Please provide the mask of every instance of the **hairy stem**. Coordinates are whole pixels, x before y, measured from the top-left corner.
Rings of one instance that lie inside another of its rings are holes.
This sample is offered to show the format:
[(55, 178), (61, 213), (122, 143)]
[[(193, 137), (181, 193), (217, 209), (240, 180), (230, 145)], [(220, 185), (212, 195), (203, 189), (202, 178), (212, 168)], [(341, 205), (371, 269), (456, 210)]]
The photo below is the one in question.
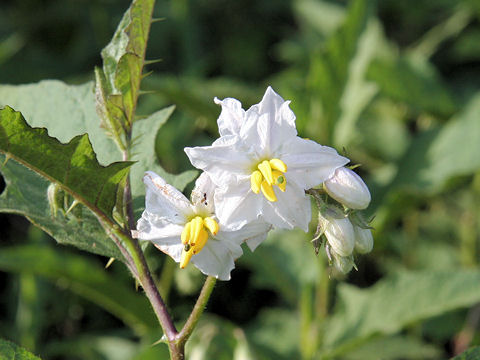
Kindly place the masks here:
[(209, 275), (206, 279), (196, 303), (190, 315), (182, 329), (178, 334), (176, 343), (177, 343), (179, 347), (183, 348), (186, 342), (190, 336), (199, 320), (204, 310), (212, 292), (216, 282), (216, 278)]

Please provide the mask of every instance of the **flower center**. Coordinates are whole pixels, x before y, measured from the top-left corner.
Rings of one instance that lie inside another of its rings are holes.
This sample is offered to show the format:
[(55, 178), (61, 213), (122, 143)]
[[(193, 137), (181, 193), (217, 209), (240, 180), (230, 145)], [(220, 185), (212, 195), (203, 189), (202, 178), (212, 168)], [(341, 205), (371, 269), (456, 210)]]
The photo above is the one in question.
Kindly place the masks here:
[(286, 179), (284, 175), (287, 171), (287, 166), (281, 159), (272, 159), (270, 160), (265, 160), (258, 164), (257, 169), (253, 171), (250, 178), (252, 191), (257, 194), (261, 191), (267, 200), (273, 202), (278, 201), (272, 186), (277, 186), (283, 193), (286, 188)]
[(187, 223), (184, 228), (181, 235), (181, 240), (184, 247), (181, 257), (180, 268), (185, 268), (193, 255), (200, 252), (206, 244), (209, 237), (207, 230), (209, 230), (211, 234), (216, 235), (219, 230), (219, 225), (213, 218), (197, 216)]

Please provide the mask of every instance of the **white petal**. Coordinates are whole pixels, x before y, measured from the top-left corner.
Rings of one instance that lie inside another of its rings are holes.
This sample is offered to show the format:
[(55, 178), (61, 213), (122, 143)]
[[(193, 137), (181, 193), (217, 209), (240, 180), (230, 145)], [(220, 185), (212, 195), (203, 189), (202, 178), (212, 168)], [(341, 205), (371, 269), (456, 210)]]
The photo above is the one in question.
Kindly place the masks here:
[(165, 180), (153, 172), (146, 172), (143, 180), (146, 186), (146, 202), (145, 209), (150, 213), (155, 214), (162, 218), (168, 218), (171, 223), (185, 223), (185, 217), (192, 213), (191, 205), (187, 198), (180, 192), (172, 186), (166, 183)]
[(217, 188), (207, 173), (203, 172), (197, 179), (195, 183), (195, 186), (191, 193), (191, 200), (194, 205), (196, 213), (201, 212), (214, 213), (214, 196), (216, 188)]
[(257, 246), (265, 239), (272, 226), (264, 221), (258, 220), (247, 223), (245, 226), (237, 230), (231, 231), (227, 228), (221, 224), (221, 229), (217, 235), (223, 239), (226, 239), (239, 244), (246, 242), (250, 249), (254, 251)]
[(369, 205), (371, 198), (368, 188), (359, 175), (350, 169), (345, 167), (341, 167), (335, 170), (335, 174), (324, 182), (324, 186), (328, 194), (337, 201), (349, 208), (354, 209), (365, 209)]
[(181, 255), (184, 247), (180, 242), (179, 244), (178, 239), (170, 238), (170, 243), (166, 245), (166, 240), (161, 243), (154, 242), (154, 244), (158, 249), (171, 257), (175, 262), (179, 263), (181, 260)]
[(302, 139), (297, 137), (284, 144), (278, 157), (287, 165), (287, 181), (294, 181), (297, 185), (306, 190), (320, 184), (334, 174), (335, 170), (349, 162), (349, 159), (341, 156), (332, 148), (321, 145), (313, 141)]
[(245, 120), (245, 112), (242, 108), (242, 104), (238, 100), (231, 98), (227, 98), (223, 100), (219, 100), (218, 98), (213, 99), (217, 105), (218, 104), (222, 106), (222, 110), (220, 115), (217, 121), (219, 129), (220, 136), (233, 135), (237, 135), (240, 133), (240, 129), (243, 124)]
[(218, 240), (210, 238), (204, 248), (197, 254), (192, 257), (191, 261), (200, 271), (206, 275), (213, 276), (221, 280), (230, 280), (230, 272), (235, 267), (234, 260), (241, 256), (243, 252), (239, 244), (225, 240)]
[(270, 202), (265, 199), (265, 204), (263, 216), (264, 220), (272, 224), (277, 228), (291, 229), (295, 227), (298, 227), (307, 233), (308, 229), (308, 225), (311, 220), (311, 206), (310, 199), (305, 195), (304, 190), (287, 181), (286, 192), (281, 192), (278, 188), (274, 187), (274, 190), (277, 197), (277, 202)]
[(250, 175), (252, 162), (245, 152), (238, 149), (233, 145), (228, 143), (229, 144), (216, 144), (211, 146), (188, 148), (188, 147), (184, 149), (192, 164), (195, 167), (203, 170), (208, 173), (212, 181), (218, 186), (223, 186), (235, 180), (236, 176), (241, 175)]
[(164, 238), (177, 237), (179, 240), (185, 223), (181, 223), (179, 224), (170, 222), (169, 220), (163, 217), (144, 211), (142, 215), (137, 224), (136, 239), (152, 241), (159, 240)]
[(289, 101), (286, 101), (279, 95), (269, 86), (266, 91), (260, 103), (251, 107), (247, 112), (251, 110), (255, 111), (259, 114), (269, 114), (271, 118), (270, 120), (279, 124), (280, 125), (287, 125), (295, 127), (295, 117), (293, 112), (289, 113), (285, 113), (286, 109), (282, 107), (286, 104), (288, 109)]
[(250, 181), (248, 178), (234, 186), (215, 191), (215, 205), (217, 217), (219, 218), (221, 224), (233, 230), (237, 230), (249, 222), (255, 220), (261, 215), (262, 201), (263, 195), (253, 193), (250, 188)]
[(275, 152), (286, 142), (295, 137), (297, 133), (295, 126), (295, 116), (289, 107), (289, 102), (284, 100), (269, 87), (260, 103), (251, 107), (246, 113), (246, 121), (244, 127), (242, 127), (240, 135), (243, 141), (255, 145), (257, 149), (257, 153), (262, 157), (272, 157)]

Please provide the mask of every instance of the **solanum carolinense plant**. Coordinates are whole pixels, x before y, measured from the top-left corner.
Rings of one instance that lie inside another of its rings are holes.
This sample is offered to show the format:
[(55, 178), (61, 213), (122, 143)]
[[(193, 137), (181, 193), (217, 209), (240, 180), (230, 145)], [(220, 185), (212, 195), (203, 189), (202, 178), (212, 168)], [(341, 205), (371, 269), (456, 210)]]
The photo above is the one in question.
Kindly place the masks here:
[[(232, 87), (211, 86), (207, 91), (213, 112), (200, 110), (208, 137), (186, 137), (181, 147), (169, 138), (179, 138), (184, 128), (168, 128), (175, 105), (196, 107), (195, 89), (204, 89), (193, 80), (169, 78), (163, 90), (171, 95), (172, 105), (146, 115), (141, 110), (162, 107), (149, 91), (150, 67), (156, 62), (147, 59), (147, 44), (155, 40), (150, 31), (155, 22), (155, 0), (133, 0), (108, 44), (101, 51), (101, 65), (91, 70), (91, 81), (77, 86), (53, 80), (18, 86), (0, 85), (0, 170), (6, 185), (0, 197), (0, 212), (22, 215), (58, 242), (84, 252), (63, 252), (64, 247), (44, 247), (34, 244), (0, 247), (0, 269), (45, 278), (96, 304), (122, 321), (127, 328), (107, 334), (91, 333), (39, 350), (40, 337), (33, 341), (31, 350), (46, 358), (166, 359), (355, 359), (438, 358), (442, 351), (424, 340), (439, 334), (419, 322), (428, 319), (449, 324), (448, 313), (480, 302), (480, 271), (440, 271), (434, 267), (451, 251), (421, 249), (417, 242), (403, 242), (397, 228), (418, 231), (417, 216), (398, 218), (411, 201), (394, 191), (414, 182), (428, 197), (441, 193), (454, 175), (471, 176), (480, 168), (478, 157), (470, 155), (477, 145), (479, 98), (474, 96), (461, 111), (436, 80), (425, 55), (441, 37), (453, 36), (469, 23), (471, 14), (460, 7), (445, 27), (430, 35), (430, 46), (421, 45), (399, 64), (388, 63), (398, 54), (386, 42), (369, 0), (356, 0), (343, 7), (316, 1), (299, 1), (294, 9), (315, 29), (333, 27), (320, 37), (326, 46), (313, 46), (312, 31), (305, 30), (305, 38), (283, 48), (292, 58), (309, 55), (291, 68), (241, 92)], [(269, 311), (255, 308), (257, 299), (249, 302), (255, 322), (241, 324), (211, 311), (216, 290), (235, 287), (236, 299), (225, 300), (233, 310), (253, 295), (235, 281), (248, 267), (253, 285), (282, 294)], [(414, 116), (385, 96), (407, 99), (423, 110), (417, 128), (452, 115), (452, 124), (430, 132), (401, 157), (398, 142), (408, 135), (395, 119)], [(427, 252), (435, 260), (422, 271), (404, 271), (389, 253), (389, 245), (404, 255), (405, 264), (413, 264)], [(184, 158), (189, 170), (176, 174), (167, 173), (156, 156), (167, 141), (172, 163)], [(38, 359), (25, 349), (0, 338), (0, 358)], [(378, 283), (362, 290), (344, 280), (366, 273)], [(421, 101), (404, 89), (402, 69), (415, 90), (428, 88)], [(183, 277), (203, 285), (181, 292), (171, 284)], [(203, 122), (187, 111), (183, 116), (192, 128)], [(104, 343), (112, 340), (119, 341), (100, 354)], [(29, 348), (28, 338), (18, 336), (20, 345)], [(319, 23), (311, 20), (317, 15), (332, 22)], [(374, 152), (387, 148), (378, 161)], [(393, 130), (381, 121), (394, 121)], [(382, 279), (377, 272), (393, 273)], [(469, 337), (468, 329), (458, 334)], [(362, 147), (375, 149), (368, 153)]]
[[(370, 203), (370, 193), (361, 179), (346, 166), (350, 161), (332, 148), (298, 136), (295, 124), (295, 115), (285, 100), (269, 86), (262, 100), (245, 111), (237, 99), (214, 100), (222, 107), (218, 121), (219, 137), (211, 146), (184, 148), (194, 167), (203, 171), (196, 181), (190, 200), (162, 177), (154, 172), (151, 149), (135, 149), (135, 142), (143, 143), (150, 129), (140, 125), (146, 122), (155, 127), (168, 116), (161, 112), (142, 120), (136, 118), (136, 107), (144, 74), (146, 46), (153, 13), (154, 0), (135, 0), (123, 18), (112, 40), (102, 52), (103, 68), (95, 68), (95, 105), (104, 140), (115, 144), (117, 154), (123, 159), (104, 166), (99, 163), (89, 134), (78, 135), (65, 144), (48, 134), (48, 129), (32, 127), (21, 113), (8, 106), (0, 110), (0, 150), (4, 155), (4, 166), (32, 170), (49, 182), (44, 194), (48, 200), (51, 219), (59, 219), (55, 225), (67, 227), (73, 217), (79, 231), (84, 231), (85, 213), (90, 223), (102, 237), (91, 236), (91, 243), (81, 248), (113, 257), (125, 263), (149, 300), (164, 334), (163, 339), (168, 345), (171, 359), (183, 359), (186, 343), (200, 317), (217, 280), (229, 280), (236, 261), (243, 253), (242, 244), (246, 243), (253, 252), (273, 229), (291, 229), (298, 227), (307, 233), (312, 217), (310, 195), (317, 201), (319, 222), (312, 252), (324, 245), (330, 262), (339, 272), (348, 273), (354, 265), (354, 249), (364, 253), (372, 249), (373, 241), (368, 224), (364, 222), (353, 224), (350, 219)], [(179, 272), (191, 263), (207, 276), (196, 304), (184, 325), (177, 329), (154, 280), (143, 253), (145, 242), (150, 242), (179, 264)], [(142, 178), (145, 185), (145, 209), (137, 223), (134, 206), (135, 201), (144, 191), (133, 192)], [(51, 223), (30, 219), (56, 236)], [(15, 185), (10, 183), (7, 191), (13, 191)], [(75, 207), (86, 208), (77, 214)], [(359, 230), (367, 234), (361, 237)]]

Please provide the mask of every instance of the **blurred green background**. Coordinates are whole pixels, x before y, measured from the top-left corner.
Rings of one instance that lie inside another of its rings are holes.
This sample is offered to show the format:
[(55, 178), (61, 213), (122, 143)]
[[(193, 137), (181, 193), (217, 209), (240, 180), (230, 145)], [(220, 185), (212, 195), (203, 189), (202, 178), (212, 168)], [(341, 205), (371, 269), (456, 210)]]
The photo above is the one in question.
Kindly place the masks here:
[[(154, 15), (165, 20), (153, 24), (146, 58), (163, 60), (146, 68), (153, 73), (143, 81), (143, 89), (154, 92), (141, 98), (138, 114), (146, 114), (175, 103), (176, 111), (157, 136), (156, 153), (162, 166), (172, 174), (191, 169), (182, 147), (210, 144), (217, 135), (216, 122), (220, 109), (212, 98), (235, 97), (247, 107), (259, 101), (268, 84), (292, 104), (300, 135), (334, 147), (350, 158), (372, 191), (372, 203), (367, 212), (373, 217), (375, 247), (372, 253), (357, 259), (358, 270), (341, 279), (329, 270), (323, 252), (316, 258), (310, 243), (315, 223), (310, 234), (299, 232), (275, 232), (254, 254), (246, 249), (229, 282), (218, 282), (204, 316), (187, 349), (192, 359), (447, 359), (480, 342), (478, 328), (480, 317), (479, 227), (480, 211), (480, 4), (477, 0), (333, 1), (297, 0), (242, 1), (212, 0), (157, 1)], [(88, 275), (100, 274), (108, 259), (59, 245), (20, 216), (0, 214), (0, 335), (47, 359), (162, 359), (168, 356), (164, 345), (150, 346), (162, 335), (155, 331), (133, 329), (120, 320), (100, 289), (88, 284)], [(55, 78), (76, 85), (93, 79), (93, 67), (101, 65), (100, 51), (109, 41), (130, 1), (96, 0), (4, 0), (0, 2), (0, 84), (20, 84)], [(204, 278), (193, 266), (182, 272), (167, 257), (148, 247), (147, 255), (175, 319), (181, 323), (190, 311)], [(105, 273), (127, 292), (135, 292), (135, 285), (121, 263), (114, 263)], [(37, 261), (39, 253), (52, 261)]]

